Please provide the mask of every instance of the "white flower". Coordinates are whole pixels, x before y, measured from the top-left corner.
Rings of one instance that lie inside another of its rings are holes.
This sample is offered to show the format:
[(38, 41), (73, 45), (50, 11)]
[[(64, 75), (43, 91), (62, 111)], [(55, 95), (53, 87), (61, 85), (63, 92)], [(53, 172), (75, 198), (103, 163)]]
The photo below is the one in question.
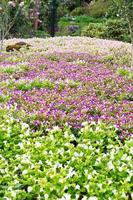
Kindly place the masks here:
[(69, 194), (64, 194), (64, 196), (59, 200), (71, 200), (71, 195)]
[(90, 179), (92, 178), (92, 175), (90, 174), (89, 173), (87, 178)]
[(30, 163), (30, 156), (26, 154), (25, 153), (22, 157), (21, 163)]
[(79, 194), (76, 194), (76, 200), (80, 199), (79, 198)]
[(85, 196), (81, 199), (83, 200), (87, 200), (87, 197)]
[(12, 190), (11, 192), (11, 196), (15, 198), (16, 196), (16, 192)]
[(129, 155), (126, 159), (127, 161), (131, 161), (132, 159), (131, 155), (130, 157)]
[(35, 142), (35, 147), (38, 148), (42, 145), (41, 144), (40, 142)]
[(49, 194), (45, 194), (44, 197), (46, 199), (48, 199), (49, 196), (47, 195)]
[(28, 173), (28, 172), (29, 171), (25, 170), (21, 173), (24, 175)]
[(17, 184), (20, 182), (18, 180), (14, 180), (14, 183)]
[(88, 122), (82, 122), (81, 126), (82, 125), (83, 126), (87, 126), (88, 124)]
[(131, 181), (131, 177), (129, 175), (126, 179), (127, 182), (130, 182)]
[(11, 1), (9, 1), (8, 4), (9, 6), (14, 7), (16, 6), (15, 2)]
[(72, 176), (76, 174), (76, 173), (72, 167), (69, 169), (69, 171), (67, 177), (67, 178), (71, 178)]
[(54, 126), (52, 130), (52, 132), (57, 132), (61, 130), (58, 126)]
[(114, 166), (112, 162), (113, 161), (109, 161), (107, 164), (108, 169), (110, 170), (114, 170)]
[(95, 163), (96, 165), (100, 163), (101, 159), (101, 157), (100, 157), (98, 158), (97, 158)]
[(121, 159), (122, 160), (126, 160), (127, 156), (127, 154), (124, 154)]
[(101, 190), (102, 188), (102, 183), (99, 183), (98, 186)]
[(96, 175), (97, 174), (96, 170), (93, 170), (92, 175)]
[(124, 169), (120, 166), (119, 169), (120, 172)]
[(108, 182), (109, 185), (112, 184), (112, 180), (109, 179)]
[(93, 150), (93, 147), (91, 146), (88, 147), (89, 150)]
[(19, 149), (23, 149), (23, 143), (19, 143), (18, 146), (21, 148)]
[(131, 147), (130, 150), (130, 154), (132, 154), (133, 156), (133, 147)]
[(27, 190), (29, 193), (32, 192), (32, 187), (30, 185), (27, 189)]
[(114, 193), (112, 194), (117, 194), (115, 193), (117, 192), (115, 188), (112, 192)]
[(77, 184), (75, 188), (78, 190), (80, 190), (80, 186), (78, 185)]
[(64, 137), (67, 138), (69, 137), (67, 136), (69, 136), (67, 131), (64, 132)]
[(24, 5), (24, 2), (22, 2), (18, 5), (21, 7), (25, 6)]
[(90, 196), (89, 200), (97, 200), (99, 199), (95, 196), (91, 197)]
[(54, 137), (51, 133), (50, 138), (52, 140), (54, 140)]

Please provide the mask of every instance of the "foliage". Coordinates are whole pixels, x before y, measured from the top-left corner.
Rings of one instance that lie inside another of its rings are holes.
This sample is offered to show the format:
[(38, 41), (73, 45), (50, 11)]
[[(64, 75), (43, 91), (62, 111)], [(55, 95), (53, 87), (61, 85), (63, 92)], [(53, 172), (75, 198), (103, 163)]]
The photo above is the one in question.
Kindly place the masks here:
[(84, 36), (94, 37), (101, 38), (106, 38), (105, 32), (105, 28), (107, 28), (101, 23), (89, 23), (89, 25), (82, 31), (81, 35)]
[(94, 22), (94, 23), (98, 23), (104, 21), (105, 21), (105, 19), (99, 18), (94, 18), (86, 15), (82, 15), (80, 16), (70, 16), (62, 17), (59, 22), (58, 24), (59, 28), (58, 35), (68, 35), (70, 34), (68, 30), (68, 27), (72, 25), (74, 25), (79, 26), (79, 30), (76, 33), (76, 35), (81, 35), (82, 30), (87, 26), (89, 25), (87, 24)]
[(108, 21), (107, 19), (106, 25), (107, 29), (106, 27), (106, 33), (105, 33), (107, 36), (107, 38), (117, 39), (118, 40), (130, 42), (131, 41), (130, 36), (130, 34), (127, 21), (126, 21), (122, 19), (117, 20), (119, 19), (114, 20), (116, 19), (111, 20), (113, 19), (109, 19)]
[[(28, 51), (26, 50), (5, 55), (6, 62), (3, 61), (3, 55), (2, 58), (0, 70), (1, 80), (0, 87), (2, 96), (11, 96), (6, 100), (8, 101), (1, 104), (2, 108), (18, 104), (17, 105), (17, 110), (25, 110), (28, 116), (29, 117), (24, 119), (33, 126), (38, 127), (43, 123), (49, 127), (53, 125), (58, 125), (62, 127), (65, 122), (71, 125), (76, 129), (80, 128), (82, 121), (96, 121), (100, 120), (117, 125), (121, 134), (125, 137), (131, 134), (133, 130), (132, 123), (131, 107), (132, 99), (132, 76), (121, 76), (121, 72), (117, 71), (120, 67), (129, 69), (128, 64), (130, 61), (130, 55), (127, 54), (128, 49), (122, 48), (121, 43), (116, 42), (99, 40), (83, 37), (81, 41), (80, 37), (75, 38), (65, 37), (61, 38), (57, 37), (56, 40), (47, 39), (42, 41), (42, 39), (36, 39), (34, 44), (34, 51), (32, 52), (33, 45)], [(117, 46), (116, 51), (110, 50), (111, 54), (106, 53), (106, 47), (110, 48), (115, 46), (120, 45), (120, 49), (125, 49), (120, 52)], [(80, 53), (79, 49), (84, 44), (82, 51), (85, 49), (91, 53)], [(55, 49), (54, 44), (56, 44), (59, 49), (53, 53), (45, 53)], [(96, 44), (103, 48), (101, 52), (98, 56), (98, 51)], [(72, 53), (73, 45), (78, 52), (79, 53)], [(56, 53), (63, 51), (63, 50), (71, 52), (71, 53)], [(39, 46), (39, 50), (35, 50), (35, 46)], [(92, 55), (92, 48), (95, 53), (95, 55)]]
[(73, 16), (78, 16), (83, 15), (87, 13), (87, 9), (84, 7), (78, 7), (74, 9), (70, 14)]
[(105, 17), (107, 15), (108, 11), (108, 10), (112, 4), (112, 0), (108, 0), (106, 1), (102, 0), (98, 0), (93, 2), (89, 5), (89, 15), (95, 17)]
[(1, 113), (0, 118), (0, 155), (0, 171), (1, 175), (0, 190), (1, 198), (6, 199), (20, 200), (23, 199), (37, 199), (42, 198), (49, 199), (62, 200), (66, 199), (73, 200), (81, 198), (84, 199), (111, 199), (116, 200), (119, 198), (125, 200), (132, 196), (132, 179), (133, 165), (132, 161), (133, 149), (132, 147), (133, 143), (133, 139), (126, 140), (123, 144), (116, 135), (116, 129), (112, 126), (107, 126), (102, 123), (95, 124), (95, 123), (87, 124), (89, 123), (83, 123), (83, 127), (76, 133), (73, 132), (70, 127), (66, 125), (62, 130), (58, 127), (54, 127), (50, 130), (46, 129), (42, 130), (34, 131), (25, 123), (14, 118), (12, 114), (8, 115), (6, 111), (0, 110)]
[(130, 42), (131, 40), (131, 39), (128, 27), (128, 23), (122, 19), (109, 19), (102, 23), (89, 23), (89, 25), (82, 30), (81, 35), (84, 36), (97, 37), (101, 38), (114, 39), (122, 41)]

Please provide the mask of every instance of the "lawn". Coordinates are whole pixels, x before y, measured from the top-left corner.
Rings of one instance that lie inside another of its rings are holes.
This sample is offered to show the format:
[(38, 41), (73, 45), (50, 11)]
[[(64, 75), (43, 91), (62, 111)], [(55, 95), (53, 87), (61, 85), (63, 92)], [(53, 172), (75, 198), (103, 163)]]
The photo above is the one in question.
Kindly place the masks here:
[[(36, 199), (85, 200), (106, 200), (131, 199), (133, 195), (131, 193), (133, 185), (133, 158), (133, 142), (132, 138), (133, 128), (133, 76), (130, 70), (130, 44), (122, 42), (83, 37), (57, 37), (55, 38), (40, 39), (36, 38), (23, 40), (32, 45), (30, 49), (22, 49), (18, 52), (4, 52), (0, 53), (0, 169), (0, 199), (32, 200)], [(5, 45), (15, 43), (19, 39), (15, 39), (5, 41)]]

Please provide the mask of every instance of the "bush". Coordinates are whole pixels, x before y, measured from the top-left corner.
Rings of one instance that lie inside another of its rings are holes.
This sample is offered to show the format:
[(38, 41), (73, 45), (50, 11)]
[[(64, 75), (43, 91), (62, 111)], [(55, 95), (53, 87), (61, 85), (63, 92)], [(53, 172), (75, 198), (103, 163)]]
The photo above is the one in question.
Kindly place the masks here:
[(71, 13), (72, 16), (77, 16), (84, 15), (86, 11), (85, 7), (78, 7), (74, 9)]
[(122, 20), (118, 19), (120, 20), (116, 19), (110, 19), (108, 20), (107, 20), (105, 24), (106, 26), (106, 31), (105, 36), (106, 34), (108, 39), (109, 38), (119, 40), (125, 41), (129, 42), (130, 40), (130, 36), (128, 24), (125, 20), (121, 19)]
[(81, 35), (84, 36), (95, 37), (100, 38), (104, 38), (105, 36), (105, 29), (106, 27), (101, 23), (90, 23), (86, 28), (82, 30)]
[(98, 0), (96, 1), (91, 3), (89, 7), (89, 15), (95, 17), (105, 17), (108, 11), (108, 10), (112, 4), (112, 0), (104, 1), (106, 0)]
[(10, 114), (5, 111), (0, 110), (0, 172), (1, 176), (0, 187), (0, 193), (1, 199), (12, 199), (16, 200), (27, 199), (38, 199), (40, 198), (60, 200), (67, 199), (71, 200), (86, 199), (92, 199), (99, 200), (97, 199), (127, 200), (132, 198), (131, 192), (132, 190), (132, 180), (133, 164), (132, 160), (133, 150), (132, 143), (133, 145), (133, 137), (123, 143), (119, 140), (116, 134), (116, 129), (112, 126), (107, 126), (102, 123), (97, 124), (93, 123), (92, 124), (84, 123), (82, 129), (77, 132), (73, 132), (66, 124), (63, 130), (58, 127), (54, 127), (50, 130), (42, 129), (35, 131), (31, 130), (28, 124), (25, 123), (16, 119)]
[(47, 32), (39, 30), (38, 29), (35, 33), (35, 36), (40, 38), (44, 38), (49, 37), (49, 34)]
[(84, 36), (94, 37), (112, 39), (123, 41), (129, 42), (131, 41), (130, 36), (128, 25), (129, 24), (125, 21), (121, 19), (122, 20), (114, 19), (109, 19), (107, 20), (102, 22), (104, 23), (91, 23), (86, 27), (82, 30), (81, 35)]
[(66, 16), (61, 18), (59, 23), (64, 22), (69, 22), (84, 23), (84, 24), (87, 23), (100, 23), (101, 21), (101, 23), (105, 21), (105, 19), (103, 18), (95, 18), (90, 16), (84, 15), (81, 15), (77, 16)]

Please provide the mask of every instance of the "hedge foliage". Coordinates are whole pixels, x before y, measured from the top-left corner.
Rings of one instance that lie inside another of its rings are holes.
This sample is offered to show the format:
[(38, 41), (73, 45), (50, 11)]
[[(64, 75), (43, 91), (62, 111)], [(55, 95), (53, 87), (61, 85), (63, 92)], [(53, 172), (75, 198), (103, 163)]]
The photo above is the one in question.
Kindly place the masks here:
[(104, 124), (99, 122), (98, 124), (93, 123), (89, 124), (85, 122), (79, 131), (75, 132), (66, 124), (64, 128), (55, 127), (43, 130), (43, 127), (36, 131), (31, 129), (28, 124), (25, 123), (16, 119), (10, 114), (7, 115), (5, 111), (0, 110), (1, 113), (0, 118), (0, 199), (5, 200), (19, 200), (26, 199), (31, 200), (35, 199), (64, 200), (74, 200), (78, 199), (87, 200), (102, 200), (106, 199), (113, 200), (125, 200), (133, 197), (131, 193), (133, 186), (133, 138), (124, 141), (120, 141), (116, 133), (118, 131), (112, 126), (107, 126)]
[(128, 25), (128, 23), (122, 19), (121, 20), (115, 19), (109, 19), (105, 21), (107, 22), (99, 23), (89, 23), (89, 25), (84, 28), (81, 33), (82, 36), (87, 36), (92, 37), (103, 38), (114, 39), (122, 41), (130, 42), (131, 41), (130, 36)]

